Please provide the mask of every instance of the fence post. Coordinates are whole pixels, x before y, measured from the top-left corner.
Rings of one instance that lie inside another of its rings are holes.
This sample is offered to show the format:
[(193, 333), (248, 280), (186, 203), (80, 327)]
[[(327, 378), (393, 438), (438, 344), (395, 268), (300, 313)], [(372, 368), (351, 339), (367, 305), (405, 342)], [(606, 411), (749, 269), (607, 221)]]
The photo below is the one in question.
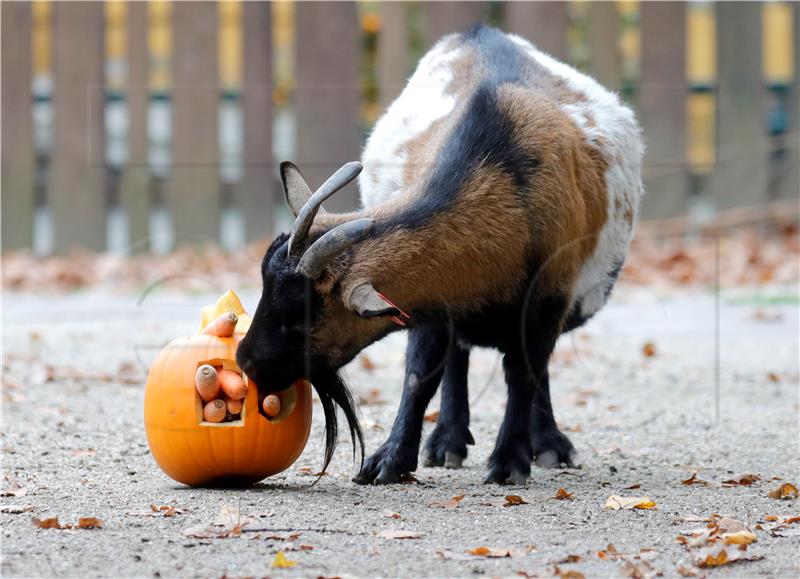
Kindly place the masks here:
[(406, 1), (386, 1), (379, 4), (381, 24), (378, 39), (378, 72), (381, 110), (385, 110), (388, 106), (401, 92), (410, 73), (408, 18), (408, 6)]
[(14, 2), (1, 3), (2, 18), (2, 175), (0, 179), (2, 190), (2, 250), (31, 248), (33, 243), (34, 177), (34, 164), (31, 79), (32, 75), (32, 8), (30, 2)]
[(615, 1), (591, 1), (589, 8), (588, 38), (591, 52), (590, 65), (590, 72), (595, 79), (606, 87), (614, 91), (619, 91), (621, 83), (621, 57), (618, 45), (620, 22), (620, 15)]
[(126, 100), (128, 119), (128, 153), (120, 188), (120, 199), (127, 218), (129, 238), (129, 253), (136, 253), (149, 249), (150, 171), (148, 157), (148, 111), (149, 105), (148, 58), (148, 3), (128, 1), (126, 20), (127, 27), (126, 68)]
[(786, 196), (797, 199), (800, 194), (800, 63), (800, 4), (792, 2), (793, 38), (794, 63), (792, 84), (789, 97), (790, 109), (790, 123), (788, 144), (789, 162), (787, 167), (788, 173), (785, 180), (786, 186), (784, 191)]
[(219, 105), (217, 28), (218, 28), (217, 2), (190, 1), (172, 3), (172, 126), (171, 167), (166, 194), (172, 216), (176, 244), (214, 242), (219, 239), (220, 199), (218, 125)]
[(688, 177), (686, 158), (687, 130), (686, 27), (686, 3), (681, 1), (645, 2), (640, 4), (640, 20), (642, 43), (639, 106), (643, 130), (648, 145), (644, 165), (646, 195), (643, 201), (642, 213), (645, 218), (670, 217), (684, 213), (687, 207)]
[(275, 181), (272, 162), (272, 32), (271, 3), (261, 2), (244, 2), (243, 7), (243, 33), (244, 37), (242, 102), (243, 118), (243, 156), (244, 168), (238, 204), (243, 216), (245, 231), (245, 240), (249, 242), (272, 235), (274, 226), (273, 212), (275, 205)]
[(507, 31), (526, 38), (543, 51), (562, 61), (568, 61), (567, 31), (568, 27), (568, 2), (540, 1), (505, 1), (504, 6), (504, 17), (505, 27)]
[(718, 160), (710, 178), (708, 191), (718, 209), (760, 203), (766, 200), (767, 163), (768, 159), (764, 114), (764, 85), (761, 72), (761, 3), (752, 1), (740, 2), (721, 2), (715, 4), (718, 30), (717, 38), (718, 74), (717, 122)]
[(104, 75), (104, 4), (99, 2), (53, 2), (53, 152), (48, 192), (53, 215), (55, 252), (64, 252), (76, 245), (95, 250), (104, 250), (106, 237), (105, 140), (104, 120), (105, 98)]
[[(317, 187), (343, 163), (359, 159), (361, 146), (361, 126), (360, 117), (361, 97), (359, 80), (361, 35), (356, 3), (352, 1), (312, 2), (296, 2), (295, 66), (296, 76), (297, 162), (312, 189)], [(338, 211), (352, 210), (358, 206), (355, 186), (351, 185), (330, 199), (325, 205), (329, 210)]]

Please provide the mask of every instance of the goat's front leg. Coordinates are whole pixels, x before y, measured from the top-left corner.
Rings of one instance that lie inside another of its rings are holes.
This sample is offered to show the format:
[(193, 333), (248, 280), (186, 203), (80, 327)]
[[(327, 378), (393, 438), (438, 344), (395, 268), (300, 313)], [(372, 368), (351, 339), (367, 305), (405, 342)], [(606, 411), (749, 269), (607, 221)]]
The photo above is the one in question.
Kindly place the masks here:
[(538, 466), (548, 468), (559, 468), (562, 463), (569, 467), (576, 467), (578, 462), (577, 454), (569, 438), (559, 430), (554, 419), (549, 390), (549, 374), (546, 368), (539, 380), (534, 394), (532, 408), (531, 435), (535, 461)]
[(440, 382), (448, 353), (449, 336), (446, 329), (425, 327), (409, 330), (406, 358), (406, 373), (400, 406), (389, 437), (381, 447), (366, 460), (360, 472), (353, 480), (360, 484), (386, 484), (400, 482), (403, 475), (416, 470), (424, 413)]

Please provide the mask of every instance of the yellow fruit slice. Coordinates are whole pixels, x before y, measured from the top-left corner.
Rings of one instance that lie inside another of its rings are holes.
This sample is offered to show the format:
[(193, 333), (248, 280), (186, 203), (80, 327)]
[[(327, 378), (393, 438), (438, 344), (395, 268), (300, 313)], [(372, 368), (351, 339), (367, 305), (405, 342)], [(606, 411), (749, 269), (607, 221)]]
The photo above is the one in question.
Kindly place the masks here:
[(211, 304), (203, 307), (201, 311), (201, 320), (200, 331), (222, 314), (229, 312), (236, 313), (239, 319), (234, 333), (245, 334), (251, 325), (252, 320), (246, 312), (238, 296), (233, 290), (229, 290), (219, 298), (215, 304)]

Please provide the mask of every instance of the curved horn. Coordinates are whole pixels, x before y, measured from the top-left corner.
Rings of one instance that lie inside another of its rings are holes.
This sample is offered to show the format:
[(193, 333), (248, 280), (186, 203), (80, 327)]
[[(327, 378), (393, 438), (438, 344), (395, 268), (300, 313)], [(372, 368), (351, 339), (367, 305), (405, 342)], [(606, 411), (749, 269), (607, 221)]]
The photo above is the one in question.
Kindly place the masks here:
[(333, 258), (344, 250), (365, 238), (374, 224), (374, 220), (369, 218), (364, 218), (344, 223), (330, 230), (313, 243), (303, 255), (298, 264), (295, 271), (303, 274), (312, 279), (319, 277), (327, 265)]
[(395, 316), (402, 314), (397, 307), (393, 306), (380, 297), (371, 283), (366, 282), (356, 286), (351, 292), (346, 302), (346, 306), (350, 309), (356, 312), (361, 316), (366, 318), (386, 315)]
[(302, 175), (298, 167), (289, 161), (285, 161), (280, 164), (280, 176), (286, 201), (293, 213), (295, 217), (299, 214), (303, 207), (312, 196), (312, 192)]
[(349, 162), (337, 170), (311, 197), (301, 209), (294, 223), (287, 247), (288, 255), (292, 256), (297, 253), (297, 248), (301, 246), (311, 227), (314, 219), (320, 208), (321, 204), (333, 194), (345, 186), (359, 175), (363, 166), (357, 162)]

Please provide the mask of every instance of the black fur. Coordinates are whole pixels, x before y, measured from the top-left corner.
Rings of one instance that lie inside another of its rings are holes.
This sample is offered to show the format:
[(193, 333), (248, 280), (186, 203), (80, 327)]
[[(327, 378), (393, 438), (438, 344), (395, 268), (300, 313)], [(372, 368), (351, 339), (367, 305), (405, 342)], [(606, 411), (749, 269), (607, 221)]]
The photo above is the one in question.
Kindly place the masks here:
[(315, 352), (310, 344), (310, 330), (320, 318), (322, 299), (308, 279), (294, 272), (296, 262), (287, 259), (286, 234), (277, 237), (267, 251), (262, 263), (262, 296), (253, 318), (252, 326), (237, 349), (237, 364), (258, 387), (259, 412), (264, 413), (261, 404), (268, 392), (285, 390), (299, 378), (306, 378), (312, 383), (320, 399), (325, 417), (325, 456), (322, 471), (329, 465), (338, 441), (338, 426), (337, 405), (342, 411), (347, 421), (353, 446), (354, 458), (358, 448), (363, 464), (364, 454), (364, 443), (355, 403), (347, 387), (337, 372), (338, 368), (331, 366), (323, 353)]

